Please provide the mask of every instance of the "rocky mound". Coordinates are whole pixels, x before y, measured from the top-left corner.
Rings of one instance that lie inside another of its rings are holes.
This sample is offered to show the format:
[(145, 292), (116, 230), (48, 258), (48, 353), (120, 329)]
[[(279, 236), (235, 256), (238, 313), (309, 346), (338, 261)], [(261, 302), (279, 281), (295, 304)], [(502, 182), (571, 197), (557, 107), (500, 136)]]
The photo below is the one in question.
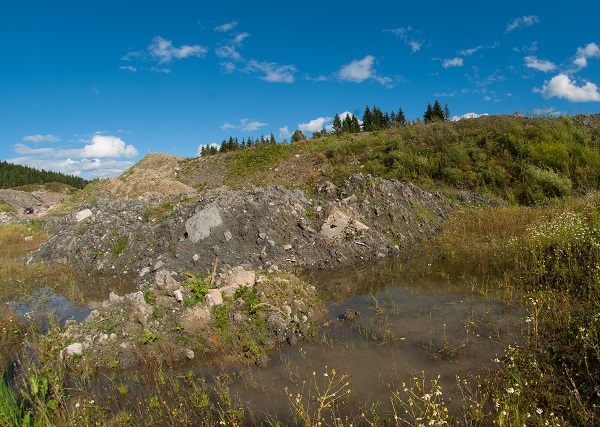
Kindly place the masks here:
[(356, 174), (339, 186), (325, 182), (312, 197), (299, 190), (290, 190), (279, 186), (260, 188), (246, 191), (226, 189), (166, 196), (147, 193), (135, 199), (114, 199), (113, 194), (104, 192), (96, 201), (84, 204), (76, 214), (55, 219), (56, 234), (41, 246), (31, 261), (58, 261), (89, 270), (136, 272), (141, 283), (147, 274), (162, 268), (182, 277), (185, 272), (206, 272), (217, 258), (222, 272), (239, 265), (267, 268), (275, 265), (281, 268), (294, 267), (326, 268), (395, 254), (435, 234), (454, 205), (439, 193), (429, 193), (409, 184)]
[(252, 270), (235, 268), (216, 278), (214, 283), (192, 276), (180, 283), (173, 279), (169, 272), (160, 269), (151, 281), (144, 283), (140, 291), (122, 296), (114, 293), (82, 323), (71, 321), (62, 335), (67, 344), (62, 357), (77, 356), (80, 361), (96, 366), (125, 368), (150, 358), (161, 357), (169, 363), (201, 357), (205, 362), (217, 357), (221, 360), (264, 364), (269, 351), (282, 343), (295, 344), (298, 340), (306, 338), (324, 311), (322, 302), (317, 298), (315, 288), (293, 276), (273, 269), (268, 273), (258, 275)]
[(166, 195), (194, 192), (193, 188), (179, 181), (178, 176), (180, 172), (179, 164), (183, 159), (182, 157), (161, 153), (150, 153), (124, 173), (118, 178), (110, 178), (101, 187), (119, 197), (136, 197), (142, 194), (147, 193)]

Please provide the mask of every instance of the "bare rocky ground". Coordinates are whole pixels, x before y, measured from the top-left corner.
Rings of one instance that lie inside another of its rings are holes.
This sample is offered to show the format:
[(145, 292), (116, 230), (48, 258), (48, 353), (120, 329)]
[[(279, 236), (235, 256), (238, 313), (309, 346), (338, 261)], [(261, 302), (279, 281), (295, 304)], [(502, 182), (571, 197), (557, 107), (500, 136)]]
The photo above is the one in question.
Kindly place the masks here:
[(151, 354), (161, 353), (173, 361), (197, 357), (264, 363), (266, 352), (284, 342), (291, 344), (310, 335), (323, 312), (323, 302), (318, 300), (315, 288), (293, 275), (300, 269), (323, 269), (393, 256), (436, 234), (452, 209), (459, 203), (488, 203), (472, 194), (465, 194), (452, 201), (440, 193), (429, 193), (409, 184), (356, 174), (338, 186), (325, 181), (311, 193), (277, 186), (258, 187), (249, 190), (218, 187), (220, 174), (215, 173), (208, 190), (199, 191), (177, 180), (183, 159), (161, 154), (148, 156), (119, 178), (106, 181), (89, 197), (44, 217), (53, 233), (28, 262), (58, 262), (91, 272), (132, 276), (140, 291), (123, 296), (113, 293), (82, 323), (71, 323), (66, 330), (67, 355), (82, 355), (102, 366), (128, 366)]

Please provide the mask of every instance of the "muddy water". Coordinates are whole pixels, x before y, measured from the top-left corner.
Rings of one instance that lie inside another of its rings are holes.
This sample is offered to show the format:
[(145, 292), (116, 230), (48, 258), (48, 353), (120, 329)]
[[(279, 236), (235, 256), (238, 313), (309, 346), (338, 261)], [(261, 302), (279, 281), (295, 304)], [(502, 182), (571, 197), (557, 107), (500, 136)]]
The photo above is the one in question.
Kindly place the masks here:
[[(484, 277), (474, 278), (466, 266), (456, 267), (445, 261), (429, 262), (428, 258), (414, 256), (379, 265), (366, 265), (310, 275), (311, 281), (327, 296), (329, 313), (321, 327), (316, 341), (283, 348), (271, 360), (266, 368), (233, 367), (225, 371), (237, 379), (231, 388), (254, 417), (253, 422), (264, 420), (265, 414), (278, 414), (279, 421), (292, 422), (289, 400), (284, 391), (286, 387), (295, 394), (316, 379), (321, 387), (327, 378), (323, 374), (335, 368), (339, 376), (347, 373), (351, 391), (349, 397), (355, 416), (357, 408), (377, 405), (379, 414), (391, 416), (390, 398), (392, 391), (403, 390), (403, 383), (411, 384), (412, 378), (420, 378), (425, 373), (427, 386), (438, 376), (444, 398), (450, 410), (457, 411), (464, 403), (456, 378), (478, 380), (490, 376), (497, 365), (494, 360), (501, 359), (508, 345), (518, 345), (524, 311), (516, 306), (508, 306), (489, 297), (484, 298), (473, 290)], [(218, 372), (196, 368), (195, 373), (211, 376)], [(345, 315), (358, 314), (353, 320), (344, 319)]]

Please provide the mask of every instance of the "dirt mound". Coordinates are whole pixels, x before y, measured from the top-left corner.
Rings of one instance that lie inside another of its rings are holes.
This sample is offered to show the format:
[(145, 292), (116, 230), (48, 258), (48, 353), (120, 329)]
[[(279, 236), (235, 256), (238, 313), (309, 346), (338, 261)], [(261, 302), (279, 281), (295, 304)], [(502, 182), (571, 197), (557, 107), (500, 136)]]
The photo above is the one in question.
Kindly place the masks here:
[(35, 213), (32, 215), (35, 217), (43, 214), (55, 208), (69, 197), (68, 194), (52, 192), (42, 190), (38, 191), (30, 192), (8, 189), (0, 189), (0, 198), (13, 206), (17, 213), (17, 217), (23, 218), (27, 217), (31, 217), (31, 215), (23, 215), (24, 209), (32, 207)]
[(189, 193), (194, 192), (194, 189), (178, 180), (178, 176), (180, 172), (180, 162), (184, 160), (182, 157), (161, 153), (150, 153), (120, 176), (121, 177), (108, 179), (103, 185), (103, 189), (108, 190), (116, 196), (123, 197), (136, 197), (145, 193), (150, 193), (166, 195), (174, 194)]

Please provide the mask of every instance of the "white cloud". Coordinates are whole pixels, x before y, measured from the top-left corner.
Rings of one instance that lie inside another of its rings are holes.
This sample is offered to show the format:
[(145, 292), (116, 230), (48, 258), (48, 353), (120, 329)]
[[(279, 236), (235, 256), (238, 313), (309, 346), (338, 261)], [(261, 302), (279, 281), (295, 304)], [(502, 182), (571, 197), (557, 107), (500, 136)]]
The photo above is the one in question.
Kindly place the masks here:
[(468, 113), (467, 113), (461, 116), (454, 116), (450, 119), (453, 121), (457, 121), (463, 119), (468, 119), (477, 118), (488, 115), (488, 113), (479, 114), (472, 112)]
[(574, 61), (574, 64), (582, 68), (587, 66), (587, 58), (600, 58), (600, 47), (594, 43), (590, 43), (584, 47), (578, 47), (576, 57)]
[(268, 124), (258, 121), (250, 121), (249, 123), (248, 119), (242, 119), (241, 122), (241, 128), (242, 130), (251, 132), (257, 130), (262, 127), (266, 126)]
[(455, 58), (443, 60), (442, 66), (447, 69), (447, 68), (452, 67), (462, 67), (463, 65), (463, 58), (457, 57), (455, 57)]
[(389, 85), (392, 81), (392, 79), (388, 77), (381, 77), (377, 76), (373, 66), (376, 59), (371, 55), (367, 55), (362, 60), (355, 60), (348, 64), (342, 66), (337, 75), (338, 78), (343, 81), (348, 81), (358, 83), (362, 82), (368, 79), (372, 79), (383, 85)]
[(220, 64), (223, 72), (227, 74), (232, 74), (236, 69), (237, 68), (235, 63), (231, 62), (224, 62)]
[(169, 63), (175, 59), (183, 59), (191, 56), (200, 57), (205, 56), (207, 49), (199, 45), (183, 45), (179, 47), (175, 47), (171, 41), (158, 36), (155, 36), (148, 48), (148, 50), (152, 56), (159, 60), (159, 64)]
[(94, 135), (92, 138), (91, 144), (85, 146), (81, 151), (80, 157), (84, 159), (101, 158), (109, 158), (134, 157), (138, 155), (137, 149), (132, 145), (126, 145), (124, 141), (117, 137), (100, 135)]
[(286, 139), (290, 138), (292, 134), (289, 130), (287, 124), (286, 126), (279, 128), (279, 138), (282, 139)]
[(32, 148), (20, 143), (16, 143), (18, 144), (13, 145), (13, 149), (17, 154), (24, 155), (45, 155), (52, 154), (55, 150), (52, 148)]
[(298, 125), (298, 129), (304, 132), (316, 132), (326, 127), (324, 124), (332, 120), (332, 117), (319, 117), (319, 118), (312, 120), (307, 123), (302, 123)]
[(414, 30), (410, 27), (403, 27), (390, 30), (386, 30), (394, 34), (404, 41), (407, 45), (411, 47), (412, 53), (416, 53), (423, 47), (424, 41), (416, 38), (411, 35), (415, 32), (419, 34), (421, 33)]
[(259, 61), (252, 59), (247, 63), (246, 70), (252, 72), (259, 72), (265, 74), (262, 79), (268, 82), (273, 82), (294, 83), (294, 73), (296, 72), (296, 68), (292, 65), (281, 65), (274, 63)]
[(232, 22), (225, 23), (214, 28), (214, 31), (221, 32), (226, 32), (230, 31), (237, 26), (238, 23), (235, 21), (230, 21)]
[[(41, 169), (49, 170), (68, 174), (81, 176), (87, 179), (112, 177), (120, 174), (134, 163), (130, 161), (117, 160), (122, 157), (134, 157), (138, 155), (137, 149), (132, 145), (127, 145), (119, 138), (103, 134), (99, 132), (91, 137), (91, 140), (78, 138), (77, 143), (84, 143), (83, 148), (63, 147), (57, 148), (49, 147), (31, 148), (24, 144), (20, 143), (13, 145), (13, 151), (21, 156), (10, 161), (14, 163), (26, 165)], [(52, 135), (31, 135), (23, 138), (23, 140), (35, 143), (52, 143), (60, 140)]]
[(469, 49), (461, 50), (457, 53), (463, 56), (470, 56), (474, 54), (483, 48), (483, 46), (477, 46), (477, 47)]
[(542, 89), (535, 88), (534, 92), (540, 92), (544, 98), (549, 98), (556, 97), (562, 99), (566, 99), (572, 102), (583, 102), (600, 101), (600, 93), (597, 86), (593, 83), (587, 82), (582, 86), (577, 86), (576, 81), (572, 80), (565, 74), (559, 74), (543, 85)]
[(530, 16), (525, 16), (517, 18), (512, 21), (508, 24), (506, 28), (505, 33), (511, 32), (517, 29), (528, 27), (540, 22), (538, 16), (534, 15), (528, 15)]
[(228, 41), (223, 45), (216, 48), (215, 52), (218, 57), (224, 59), (230, 59), (238, 61), (242, 59), (240, 54), (237, 50), (241, 45), (242, 41), (246, 38), (249, 37), (249, 33), (242, 33), (237, 35), (232, 39)]
[(119, 67), (121, 70), (125, 70), (133, 72), (137, 72), (137, 68), (132, 66), (123, 66)]
[(550, 61), (546, 60), (541, 60), (534, 56), (525, 56), (525, 62), (527, 67), (535, 69), (539, 71), (548, 72), (553, 71), (557, 68), (555, 64)]
[(224, 123), (221, 127), (222, 130), (237, 129), (242, 129), (240, 130), (251, 132), (256, 130), (267, 125), (268, 124), (255, 120), (251, 121), (250, 122), (248, 118), (244, 118), (239, 120), (239, 124), (233, 124), (228, 122)]
[(23, 137), (22, 140), (25, 141), (37, 143), (44, 142), (56, 142), (60, 141), (60, 139), (54, 135), (49, 134), (45, 135), (35, 134), (37, 135), (31, 135)]

